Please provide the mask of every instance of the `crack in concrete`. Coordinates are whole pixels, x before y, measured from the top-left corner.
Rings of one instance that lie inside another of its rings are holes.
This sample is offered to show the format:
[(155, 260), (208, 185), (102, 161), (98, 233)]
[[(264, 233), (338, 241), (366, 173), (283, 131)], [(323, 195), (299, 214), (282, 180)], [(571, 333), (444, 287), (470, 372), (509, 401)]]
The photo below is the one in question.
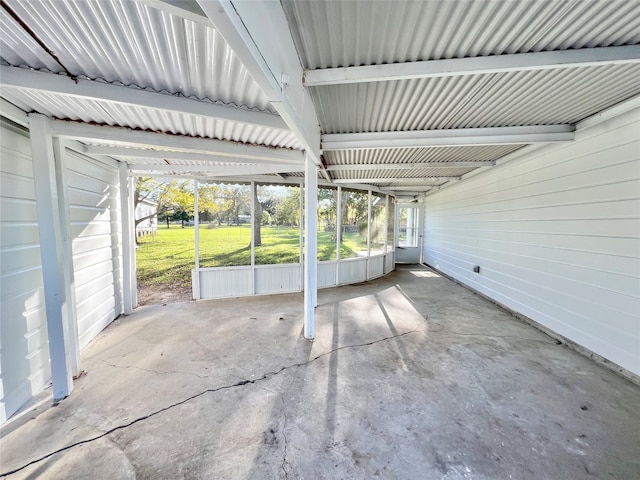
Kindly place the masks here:
[(282, 431), (283, 443), (283, 458), (281, 467), (284, 474), (285, 480), (288, 480), (288, 472), (287, 467), (291, 468), (287, 460), (288, 440), (286, 434), (287, 420), (286, 409), (284, 400), (284, 396), (281, 396), (282, 407), (283, 421)]
[[(254, 379), (245, 379), (230, 385), (225, 385), (215, 388), (210, 388), (148, 414), (137, 418), (128, 423), (116, 426), (100, 434), (90, 438), (76, 442), (44, 455), (12, 470), (0, 473), (0, 477), (6, 477), (49, 458), (56, 454), (64, 452), (78, 446), (96, 441), (116, 431), (125, 429), (137, 423), (147, 420), (164, 412), (185, 404), (195, 399), (210, 393), (216, 393), (225, 390), (256, 383), (270, 379), (291, 368), (298, 368), (306, 366), (324, 357), (341, 350), (352, 348), (366, 347), (422, 331), (420, 328), (408, 331), (365, 343), (347, 345), (341, 346), (320, 354), (306, 361), (292, 364), (284, 366), (277, 370), (265, 373), (261, 376)], [(421, 326), (426, 323), (427, 315)]]

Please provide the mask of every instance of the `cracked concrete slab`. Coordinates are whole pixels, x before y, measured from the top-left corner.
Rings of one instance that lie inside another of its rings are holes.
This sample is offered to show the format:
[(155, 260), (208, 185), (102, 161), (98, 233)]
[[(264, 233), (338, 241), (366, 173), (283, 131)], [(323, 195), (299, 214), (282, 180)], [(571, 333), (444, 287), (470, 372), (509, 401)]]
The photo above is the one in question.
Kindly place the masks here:
[(319, 291), (315, 343), (302, 339), (302, 295), (283, 295), (145, 307), (108, 327), (83, 353), (83, 367), (88, 373), (77, 381), (73, 395), (54, 407), (47, 404), (25, 411), (20, 419), (3, 427), (0, 440), (0, 471), (10, 478), (154, 478), (296, 479), (377, 478), (445, 479), (640, 478), (640, 388), (520, 321), (466, 289), (420, 266), (402, 267), (387, 277), (366, 284)]

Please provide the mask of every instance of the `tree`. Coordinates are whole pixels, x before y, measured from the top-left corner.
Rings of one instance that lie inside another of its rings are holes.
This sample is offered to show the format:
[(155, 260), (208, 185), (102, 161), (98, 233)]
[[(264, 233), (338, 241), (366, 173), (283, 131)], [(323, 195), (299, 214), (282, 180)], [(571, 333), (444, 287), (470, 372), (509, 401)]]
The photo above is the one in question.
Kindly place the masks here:
[(135, 228), (144, 221), (156, 216), (160, 216), (166, 213), (168, 202), (168, 192), (170, 188), (170, 184), (157, 182), (150, 177), (137, 177), (135, 183), (134, 206), (134, 212), (139, 204), (146, 200), (150, 201), (156, 204), (156, 211), (147, 215), (135, 219)]
[(272, 216), (275, 214), (279, 199), (273, 195), (273, 193), (264, 188), (262, 190), (261, 195), (264, 199), (260, 200), (258, 194), (259, 187), (257, 185), (254, 190), (253, 199), (252, 198), (255, 217), (253, 223), (253, 240), (254, 246), (262, 246), (261, 233), (263, 211), (266, 212)]
[(296, 187), (289, 187), (286, 191), (286, 196), (279, 199), (275, 206), (274, 218), (277, 225), (286, 226), (298, 226), (300, 223), (300, 188)]
[(179, 212), (182, 223), (182, 229), (184, 226), (185, 214), (188, 220), (193, 214), (194, 210), (194, 195), (192, 182), (188, 181), (177, 182), (170, 191), (171, 195), (171, 201), (177, 214)]
[(167, 229), (169, 225), (169, 219), (173, 216), (179, 214), (182, 218), (185, 214), (190, 217), (193, 213), (193, 206), (194, 204), (192, 182), (189, 180), (176, 180), (169, 182), (164, 182), (158, 181), (150, 177), (137, 177), (135, 183), (134, 208), (143, 201), (147, 200), (156, 204), (156, 212), (135, 219), (135, 227), (142, 222), (157, 215), (158, 219), (167, 218)]

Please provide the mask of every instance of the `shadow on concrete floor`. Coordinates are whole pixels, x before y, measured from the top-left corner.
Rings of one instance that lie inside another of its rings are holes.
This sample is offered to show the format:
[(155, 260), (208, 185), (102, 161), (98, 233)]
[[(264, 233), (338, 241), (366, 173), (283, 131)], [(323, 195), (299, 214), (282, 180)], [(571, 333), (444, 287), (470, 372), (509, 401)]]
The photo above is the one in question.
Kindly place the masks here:
[(89, 374), (77, 381), (73, 395), (54, 408), (47, 408), (0, 438), (1, 472), (19, 470), (8, 478), (196, 478), (267, 479), (403, 478), (407, 479), (458, 478), (494, 479), (509, 478), (640, 478), (640, 388), (560, 344), (471, 292), (424, 267), (403, 267), (385, 278), (364, 284), (319, 291), (315, 343), (302, 339), (302, 294), (185, 303), (143, 308), (108, 327), (83, 353), (83, 367)]

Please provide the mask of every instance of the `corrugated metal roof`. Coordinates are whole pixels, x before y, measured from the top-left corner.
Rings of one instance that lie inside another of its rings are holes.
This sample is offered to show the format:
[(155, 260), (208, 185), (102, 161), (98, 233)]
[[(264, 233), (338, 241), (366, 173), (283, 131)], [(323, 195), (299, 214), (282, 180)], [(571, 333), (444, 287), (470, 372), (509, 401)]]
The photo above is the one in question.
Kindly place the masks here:
[(640, 43), (640, 2), (633, 0), (622, 1), (598, 0), (489, 1), (485, 0), (417, 1), (335, 1), (328, 0), (302, 1), (282, 0), (289, 18), (295, 42), (304, 67), (310, 69), (378, 64), (425, 60), (468, 57)]
[(386, 164), (428, 162), (439, 163), (457, 161), (474, 161), (495, 160), (523, 147), (519, 145), (499, 145), (497, 146), (482, 146), (435, 148), (379, 149), (371, 149), (331, 151), (325, 153), (324, 157), (329, 165)]
[[(236, 162), (210, 161), (173, 159), (167, 160), (159, 158), (137, 157), (127, 157), (123, 159), (126, 163), (134, 165), (147, 165), (151, 166), (156, 165), (194, 166), (204, 166), (208, 167), (217, 166), (242, 167), (250, 167), (256, 164), (244, 164)], [(119, 158), (117, 154), (112, 156)]]
[(384, 178), (393, 178), (404, 179), (417, 178), (421, 179), (425, 177), (459, 177), (475, 169), (474, 167), (459, 168), (425, 168), (406, 170), (368, 170), (364, 173), (356, 169), (344, 171), (337, 171), (331, 172), (333, 179), (352, 179), (365, 178), (369, 179)]
[(324, 133), (342, 133), (506, 126), (575, 123), (608, 107), (640, 93), (640, 64), (502, 73), (467, 76), (379, 82), (313, 87), (311, 92)]
[(2, 96), (26, 112), (36, 111), (55, 118), (101, 124), (122, 126), (138, 129), (149, 130), (200, 137), (222, 139), (246, 143), (298, 149), (300, 145), (294, 134), (286, 130), (265, 128), (236, 122), (218, 120), (213, 118), (166, 111), (106, 101), (88, 99), (53, 93), (45, 93), (33, 90), (2, 86)]
[(33, 68), (40, 69), (45, 69), (57, 72), (62, 70), (61, 66), (49, 55), (45, 52), (42, 48), (31, 36), (27, 35), (25, 31), (4, 9), (0, 8), (0, 58), (2, 61), (12, 65), (33, 65)]
[[(578, 0), (550, 0), (504, 1), (500, 0), (384, 1), (316, 1), (282, 0), (304, 68), (321, 68), (587, 48), (640, 43), (640, 1)], [(0, 9), (0, 61), (11, 65), (84, 76), (91, 79), (261, 111), (276, 112), (221, 36), (203, 20), (195, 22), (140, 2), (124, 0), (100, 1), (64, 0), (21, 1), (7, 0), (9, 6), (61, 60), (62, 68), (4, 9)], [(629, 64), (341, 85), (310, 88), (323, 133), (350, 133), (574, 123), (640, 93), (640, 65)], [(38, 111), (57, 118), (241, 142), (299, 149), (300, 145), (293, 133), (189, 114), (4, 86), (1, 95), (26, 111)], [(522, 146), (501, 146), (356, 150), (328, 152), (324, 156), (329, 165), (345, 165), (496, 160)], [(330, 172), (334, 179), (412, 178), (461, 176), (472, 168), (444, 168), (440, 165), (409, 170), (353, 169)], [(184, 161), (175, 165), (199, 165), (199, 161)], [(140, 160), (140, 164), (157, 163), (163, 159)]]
[[(119, 83), (216, 101), (221, 101), (227, 104), (274, 112), (266, 97), (224, 40), (213, 28), (175, 16), (135, 1), (120, 0), (98, 1), (43, 0), (35, 2), (8, 0), (7, 3), (50, 49), (54, 51), (64, 66), (74, 75), (84, 75), (91, 79), (102, 79), (110, 83)], [(2, 23), (0, 51), (3, 61), (14, 66), (26, 66), (58, 72), (63, 70), (4, 10), (0, 8)]]

